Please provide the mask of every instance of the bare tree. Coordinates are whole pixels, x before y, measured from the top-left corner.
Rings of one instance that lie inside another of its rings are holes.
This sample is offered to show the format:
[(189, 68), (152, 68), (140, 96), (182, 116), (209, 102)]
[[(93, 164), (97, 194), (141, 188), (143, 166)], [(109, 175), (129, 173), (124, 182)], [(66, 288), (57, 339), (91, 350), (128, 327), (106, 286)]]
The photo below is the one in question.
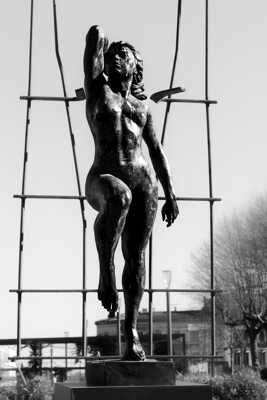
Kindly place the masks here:
[[(257, 337), (260, 332), (267, 327), (267, 194), (258, 198), (243, 211), (236, 213), (222, 223), (217, 230), (217, 234), (215, 237), (215, 266), (216, 286), (221, 292), (216, 296), (217, 304), (217, 309), (222, 313), (224, 321), (228, 326), (233, 327), (243, 325), (249, 338), (252, 362), (253, 368), (258, 368), (259, 364), (257, 350)], [(198, 284), (201, 280), (203, 284), (208, 283), (209, 279), (209, 246), (205, 243), (198, 255), (193, 256), (193, 263)]]

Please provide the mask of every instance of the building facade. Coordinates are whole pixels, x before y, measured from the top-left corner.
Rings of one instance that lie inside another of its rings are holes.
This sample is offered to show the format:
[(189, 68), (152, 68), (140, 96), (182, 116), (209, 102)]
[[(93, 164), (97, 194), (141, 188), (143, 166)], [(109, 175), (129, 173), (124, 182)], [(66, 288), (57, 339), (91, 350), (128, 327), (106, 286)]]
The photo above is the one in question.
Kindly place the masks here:
[[(206, 359), (201, 358), (201, 356), (206, 356), (211, 354), (211, 339), (210, 314), (207, 307), (203, 307), (202, 309), (198, 310), (179, 311), (175, 310), (171, 312), (173, 347), (173, 355), (183, 355), (189, 357), (186, 363), (180, 360), (177, 364), (180, 364), (181, 369), (185, 368), (185, 363), (188, 369), (200, 369), (201, 364), (201, 369), (207, 371), (209, 367)], [(155, 355), (167, 355), (167, 338), (168, 330), (167, 313), (162, 311), (153, 311), (153, 347)], [(217, 318), (216, 330), (217, 356), (220, 356), (222, 361), (230, 362), (230, 354), (227, 345), (229, 333), (222, 322)], [(96, 322), (97, 336), (107, 336), (112, 337), (117, 341), (118, 329), (118, 321), (115, 319), (103, 319)], [(144, 348), (148, 353), (149, 321), (149, 312), (144, 308), (139, 314), (137, 328)], [(123, 341), (123, 327), (124, 315), (121, 315), (121, 321), (122, 343)]]

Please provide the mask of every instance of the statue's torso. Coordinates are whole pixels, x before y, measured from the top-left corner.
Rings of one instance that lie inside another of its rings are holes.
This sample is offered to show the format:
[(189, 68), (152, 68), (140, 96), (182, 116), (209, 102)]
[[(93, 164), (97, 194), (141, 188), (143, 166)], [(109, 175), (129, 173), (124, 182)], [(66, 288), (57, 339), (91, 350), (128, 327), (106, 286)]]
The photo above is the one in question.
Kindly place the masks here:
[(145, 125), (147, 116), (147, 107), (146, 103), (137, 99), (131, 95), (126, 99), (119, 94), (113, 92), (107, 84), (103, 84), (97, 94), (97, 96), (93, 96), (87, 100), (86, 111), (87, 118), (95, 141), (95, 156), (93, 165), (91, 169), (91, 173), (111, 173), (127, 181), (132, 180), (148, 178), (154, 181), (155, 177), (153, 172), (144, 158), (142, 152), (141, 146), (143, 129)]

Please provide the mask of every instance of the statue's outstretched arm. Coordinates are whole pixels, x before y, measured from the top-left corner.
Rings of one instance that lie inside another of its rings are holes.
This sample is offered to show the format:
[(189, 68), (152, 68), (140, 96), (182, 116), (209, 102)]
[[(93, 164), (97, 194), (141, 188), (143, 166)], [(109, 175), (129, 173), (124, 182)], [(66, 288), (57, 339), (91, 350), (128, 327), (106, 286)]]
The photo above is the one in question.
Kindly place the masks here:
[(100, 26), (94, 25), (89, 30), (86, 37), (86, 43), (83, 62), (84, 66), (85, 82), (85, 89), (87, 96), (90, 91), (91, 87), (93, 83), (99, 75), (103, 72), (104, 68), (104, 54), (108, 47), (108, 40)]
[(150, 111), (148, 111), (146, 124), (143, 133), (143, 137), (148, 147), (149, 152), (152, 163), (158, 178), (163, 188), (165, 195), (166, 201), (162, 209), (162, 219), (167, 221), (167, 226), (170, 226), (175, 220), (179, 213), (178, 207), (176, 202), (176, 198), (173, 187), (171, 179), (170, 170), (169, 166), (168, 161), (162, 147), (156, 135), (153, 125), (152, 117)]

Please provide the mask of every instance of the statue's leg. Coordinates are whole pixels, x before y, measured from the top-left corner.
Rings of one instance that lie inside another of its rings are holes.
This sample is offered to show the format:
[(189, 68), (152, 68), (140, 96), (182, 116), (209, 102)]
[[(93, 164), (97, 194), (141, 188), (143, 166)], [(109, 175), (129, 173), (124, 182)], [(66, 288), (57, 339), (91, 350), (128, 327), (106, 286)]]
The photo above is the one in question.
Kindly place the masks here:
[(157, 208), (157, 188), (154, 186), (147, 191), (133, 191), (133, 197), (130, 209), (127, 216), (125, 225), (122, 236), (122, 248), (125, 261), (125, 265), (123, 273), (123, 284), (125, 303), (125, 335), (126, 347), (124, 357), (125, 360), (145, 360), (145, 354), (140, 343), (137, 328), (137, 316), (145, 285), (145, 250), (150, 236), (154, 221)]
[(95, 239), (99, 258), (100, 268), (100, 275), (98, 293), (98, 297), (104, 307), (110, 312), (109, 316), (112, 317), (114, 316), (118, 306), (118, 298), (116, 286), (114, 259), (114, 254), (125, 223), (125, 220), (130, 206), (132, 196), (129, 187), (119, 179), (109, 174), (104, 174), (96, 176), (88, 177), (86, 184), (86, 196), (90, 204), (99, 212), (96, 218), (94, 226)]

